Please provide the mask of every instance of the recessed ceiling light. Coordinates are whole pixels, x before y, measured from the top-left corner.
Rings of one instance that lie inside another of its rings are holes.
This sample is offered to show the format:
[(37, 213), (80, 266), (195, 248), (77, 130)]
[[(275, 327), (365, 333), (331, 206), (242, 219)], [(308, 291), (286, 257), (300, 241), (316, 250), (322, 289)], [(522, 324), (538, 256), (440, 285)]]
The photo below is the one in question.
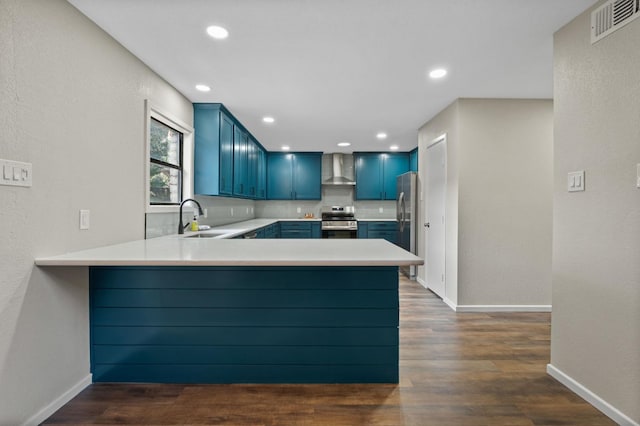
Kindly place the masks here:
[(263, 117), (262, 121), (266, 123), (274, 123), (275, 121), (276, 120), (272, 117), (270, 116), (266, 116), (264, 117)]
[(379, 132), (376, 136), (377, 139), (385, 139), (387, 138), (387, 134), (383, 132)]
[(203, 84), (199, 84), (194, 87), (199, 91), (204, 92), (208, 92), (212, 89), (208, 86)]
[(395, 151), (399, 149), (400, 148), (396, 145), (392, 145), (391, 147), (390, 145), (390, 150)]
[(346, 147), (352, 145), (348, 142), (341, 142), (337, 144), (339, 147)]
[(225, 28), (218, 26), (212, 25), (214, 26), (208, 26), (206, 30), (208, 34), (212, 37), (216, 39), (225, 39), (227, 38), (229, 34), (227, 30)]
[(289, 151), (290, 149), (290, 147), (286, 145), (284, 145), (280, 148), (284, 151)]
[(429, 75), (431, 78), (436, 79), (444, 77), (447, 73), (447, 70), (440, 68), (439, 69), (435, 69), (430, 72)]

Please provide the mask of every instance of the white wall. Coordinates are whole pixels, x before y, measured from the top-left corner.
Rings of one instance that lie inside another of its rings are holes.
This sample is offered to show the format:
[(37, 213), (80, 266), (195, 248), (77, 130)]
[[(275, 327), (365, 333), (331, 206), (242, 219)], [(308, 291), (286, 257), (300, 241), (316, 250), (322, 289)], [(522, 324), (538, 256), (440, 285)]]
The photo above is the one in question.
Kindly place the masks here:
[[(0, 158), (33, 163), (33, 188), (0, 187), (0, 425), (17, 425), (31, 419), (57, 398), (87, 378), (89, 373), (88, 342), (88, 294), (86, 269), (35, 268), (33, 258), (140, 238), (144, 237), (144, 100), (148, 99), (187, 123), (193, 123), (191, 103), (64, 0), (0, 0)], [(78, 229), (78, 209), (91, 209), (91, 229), (83, 232)]]
[[(459, 99), (419, 129), (420, 191), (427, 200), (426, 165), (427, 146), (441, 134), (447, 134), (446, 253), (446, 297), (450, 303), (464, 309), (490, 309), (495, 306), (510, 309), (547, 309), (551, 302), (551, 277), (553, 109), (551, 100), (477, 99)], [(426, 238), (424, 232), (419, 232), (419, 246), (423, 256)], [(424, 282), (427, 265), (419, 268), (419, 279)], [(421, 204), (420, 223), (428, 221), (425, 215), (426, 208)]]
[(551, 305), (551, 272), (553, 173), (553, 103), (549, 100), (477, 99), (460, 99), (459, 104), (460, 147), (459, 152), (459, 250), (458, 301), (460, 305)]
[[(459, 101), (457, 100), (420, 128), (418, 135), (419, 143), (419, 191), (422, 195), (421, 199), (426, 200), (427, 196), (426, 179), (427, 147), (437, 138), (443, 134), (447, 134), (447, 148), (446, 152), (447, 166), (446, 215), (445, 239), (446, 243), (446, 267), (445, 271), (446, 279), (445, 297), (452, 304), (456, 305), (458, 301), (458, 188), (459, 171), (458, 169), (459, 153)], [(426, 259), (424, 228), (419, 227), (418, 240), (418, 255)], [(420, 219), (417, 224), (422, 224), (426, 222), (424, 203), (420, 203), (418, 215)], [(426, 264), (418, 268), (418, 278), (422, 283), (426, 283)]]
[[(555, 142), (554, 166), (553, 303), (551, 353), (552, 367), (640, 425), (640, 189), (636, 188), (636, 164), (640, 163), (640, 51), (640, 20), (636, 20), (594, 45), (590, 44), (590, 12), (586, 12), (556, 33), (554, 42)], [(586, 192), (567, 193), (567, 172), (586, 170)]]

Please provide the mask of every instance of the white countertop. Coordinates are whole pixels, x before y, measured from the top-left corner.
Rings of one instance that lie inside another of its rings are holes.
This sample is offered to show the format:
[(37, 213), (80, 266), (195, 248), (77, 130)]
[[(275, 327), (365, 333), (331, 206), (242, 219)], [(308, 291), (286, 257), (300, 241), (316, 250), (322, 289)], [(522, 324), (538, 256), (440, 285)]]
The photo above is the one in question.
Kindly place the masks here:
[(36, 259), (35, 264), (41, 266), (283, 266), (391, 266), (424, 264), (422, 259), (384, 240), (377, 239), (232, 239), (167, 237), (136, 241), (55, 256)]

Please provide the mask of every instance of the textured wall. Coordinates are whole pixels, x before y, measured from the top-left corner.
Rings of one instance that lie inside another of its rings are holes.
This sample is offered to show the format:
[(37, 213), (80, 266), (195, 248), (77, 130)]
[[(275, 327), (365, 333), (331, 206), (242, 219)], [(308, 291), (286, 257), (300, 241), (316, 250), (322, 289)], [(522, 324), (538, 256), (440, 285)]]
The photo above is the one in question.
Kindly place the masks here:
[[(554, 156), (553, 311), (552, 322), (551, 364), (638, 423), (640, 419), (640, 190), (636, 187), (636, 164), (640, 163), (640, 51), (640, 20), (636, 20), (592, 46), (590, 42), (590, 13), (586, 12), (556, 33), (554, 44), (555, 139)], [(567, 172), (586, 170), (586, 192), (567, 193)]]
[[(420, 128), (418, 137), (419, 141), (419, 191), (421, 200), (427, 199), (426, 177), (427, 147), (437, 138), (444, 134), (447, 134), (447, 148), (446, 152), (447, 166), (446, 215), (445, 223), (446, 241), (446, 280), (445, 297), (453, 304), (458, 304), (458, 185), (459, 173), (458, 168), (460, 139), (459, 134), (459, 101), (455, 101), (435, 117)], [(426, 235), (423, 226), (418, 232), (418, 255), (426, 258)], [(427, 222), (425, 215), (426, 210), (424, 200), (418, 207), (419, 225)], [(418, 268), (418, 278), (424, 283), (426, 282), (425, 265)]]
[[(458, 99), (420, 129), (419, 136), (420, 191), (423, 200), (420, 205), (419, 224), (429, 221), (425, 216), (428, 191), (426, 180), (427, 147), (442, 134), (447, 134), (446, 245), (446, 298), (455, 305), (551, 305), (552, 163), (552, 102), (548, 100), (478, 99)], [(419, 236), (419, 254), (425, 256), (428, 235), (422, 227)], [(419, 280), (425, 280), (427, 264), (418, 271)]]
[(551, 273), (553, 174), (553, 105), (551, 100), (474, 99), (460, 99), (459, 104), (460, 147), (459, 154), (459, 273), (458, 280), (460, 305), (551, 305)]
[[(0, 186), (0, 381), (0, 425), (22, 424), (89, 375), (87, 273), (85, 269), (37, 268), (32, 265), (35, 258), (144, 237), (144, 102), (147, 98), (187, 123), (193, 123), (191, 105), (185, 98), (64, 0), (0, 0), (0, 158), (33, 163), (33, 188)], [(79, 231), (79, 209), (91, 209), (91, 230)]]

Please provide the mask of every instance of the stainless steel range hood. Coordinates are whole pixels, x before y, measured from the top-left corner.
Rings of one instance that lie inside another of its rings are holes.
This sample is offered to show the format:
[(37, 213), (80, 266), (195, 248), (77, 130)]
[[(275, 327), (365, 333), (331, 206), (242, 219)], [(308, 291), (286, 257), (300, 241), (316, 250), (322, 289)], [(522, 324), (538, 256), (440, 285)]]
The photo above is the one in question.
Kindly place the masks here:
[(334, 153), (332, 154), (326, 154), (326, 156), (330, 162), (331, 172), (329, 178), (322, 181), (322, 185), (355, 185), (355, 181), (349, 177), (349, 171), (351, 176), (353, 175), (353, 159), (352, 155), (339, 153)]

